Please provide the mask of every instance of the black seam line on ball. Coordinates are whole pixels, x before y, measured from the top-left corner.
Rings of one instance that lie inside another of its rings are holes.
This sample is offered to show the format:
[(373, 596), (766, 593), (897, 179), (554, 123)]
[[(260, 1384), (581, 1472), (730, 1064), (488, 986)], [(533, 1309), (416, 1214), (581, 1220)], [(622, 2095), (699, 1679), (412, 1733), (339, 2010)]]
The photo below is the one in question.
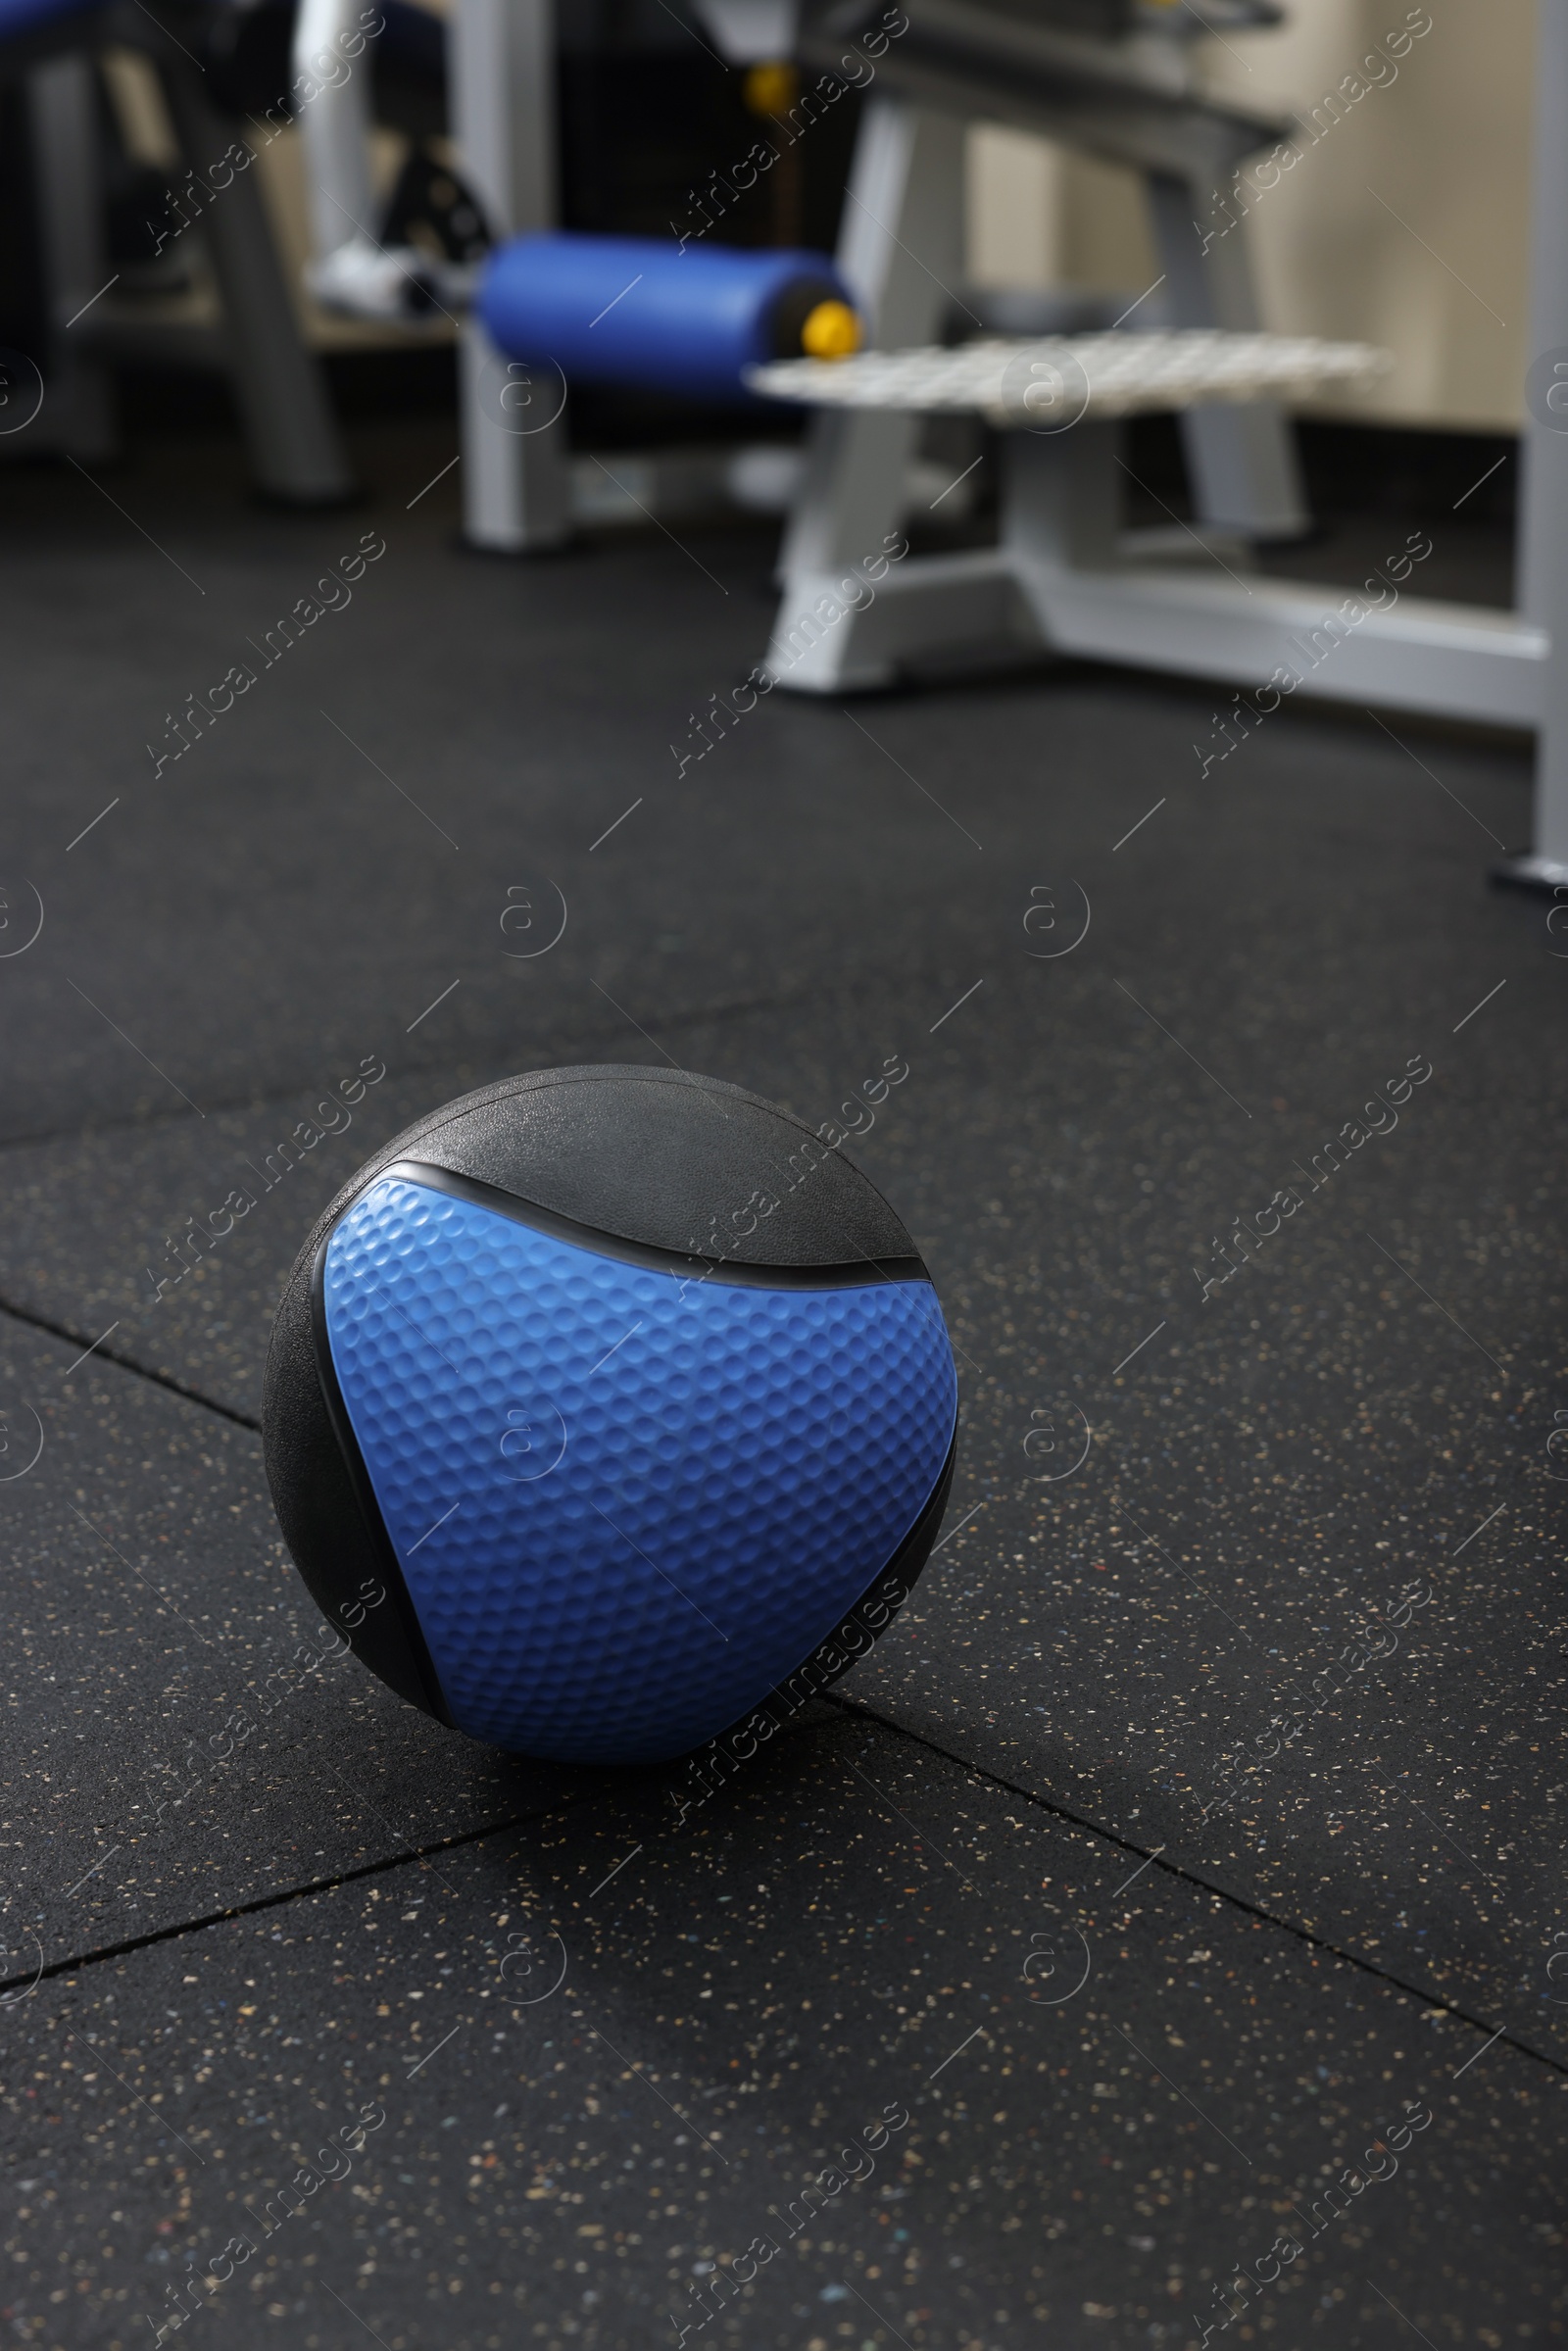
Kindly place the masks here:
[(101, 1359), (163, 1388), (186, 1400), (212, 1411), (251, 1433), (260, 1435), (261, 1423), (172, 1376), (146, 1365), (134, 1357), (88, 1342), (79, 1332), (0, 1298), (0, 1312), (25, 1325), (79, 1347), (87, 1346), (94, 1360)]
[(1271, 1911), (1177, 1863), (1151, 1854), (1114, 1831), (949, 1749), (936, 1740), (864, 1703), (846, 1696), (837, 1688), (826, 1688), (818, 1693), (824, 1703), (908, 1740), (961, 1769), (964, 1773), (1142, 1860), (1178, 1881), (1305, 1944), (1479, 2032), (1492, 2034), (1525, 2055), (1568, 2078), (1568, 2062), (1523, 2040), (1505, 2029), (1496, 2029), (1462, 2006), (1313, 1933), (1299, 1922)]
[(624, 1239), (487, 1184), (411, 1157), (397, 1160), (378, 1170), (370, 1184), (393, 1179), (432, 1188), (598, 1255), (683, 1277), (695, 1288), (710, 1282), (726, 1286), (786, 1290), (819, 1290), (873, 1287), (877, 1282), (931, 1281), (929, 1273), (920, 1257), (861, 1258), (809, 1266), (770, 1265), (703, 1257)]
[(318, 1247), (311, 1276), (311, 1319), (317, 1374), (325, 1409), (372, 1550), (378, 1557), (388, 1592), (402, 1623), (416, 1669), (424, 1687), (432, 1715), (447, 1728), (456, 1729), (421, 1626), (345, 1404), (330, 1348), (324, 1298), (324, 1271), (327, 1251), (336, 1226)]
[(401, 1853), (180, 1922), (45, 1965), (41, 1970), (0, 1979), (0, 1997), (18, 1986), (45, 1982), (296, 1901), (415, 1864), (422, 1865), (431, 1857), (514, 1830), (525, 1829), (603, 1798), (601, 1791), (590, 1789), (533, 1812), (506, 1818), (421, 1846), (409, 1845)]

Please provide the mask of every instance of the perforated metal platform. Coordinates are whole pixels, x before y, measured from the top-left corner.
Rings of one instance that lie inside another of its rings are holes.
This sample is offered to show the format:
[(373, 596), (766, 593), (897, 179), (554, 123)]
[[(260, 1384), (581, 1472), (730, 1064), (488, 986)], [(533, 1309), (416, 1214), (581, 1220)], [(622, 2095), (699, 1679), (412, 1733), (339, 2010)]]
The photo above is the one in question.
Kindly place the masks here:
[(811, 405), (906, 412), (978, 412), (997, 425), (1060, 429), (1086, 416), (1111, 416), (1219, 403), (1297, 398), (1372, 379), (1393, 365), (1388, 354), (1370, 345), (1253, 333), (1193, 330), (1135, 334), (1115, 332), (1034, 339), (994, 338), (963, 345), (864, 353), (842, 361), (790, 360), (749, 369), (750, 388), (771, 398)]

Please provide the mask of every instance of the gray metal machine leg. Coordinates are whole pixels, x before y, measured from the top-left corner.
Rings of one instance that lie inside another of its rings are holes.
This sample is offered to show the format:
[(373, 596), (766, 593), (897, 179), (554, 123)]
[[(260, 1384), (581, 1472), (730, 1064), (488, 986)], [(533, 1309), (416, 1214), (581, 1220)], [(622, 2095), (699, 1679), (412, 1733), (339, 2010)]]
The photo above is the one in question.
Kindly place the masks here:
[[(1190, 410), (1180, 420), (1199, 520), (1210, 527), (1263, 540), (1300, 535), (1308, 519), (1298, 462), (1288, 418), (1270, 403), (1242, 407), (1219, 406)], [(1168, 282), (1170, 322), (1177, 327), (1219, 327), (1232, 331), (1254, 331), (1259, 320), (1248, 258), (1240, 231), (1215, 238), (1205, 254), (1194, 222), (1198, 207), (1192, 182), (1171, 175), (1150, 172), (1147, 182), (1155, 242)]]
[(83, 337), (73, 342), (71, 323), (113, 274), (107, 258), (91, 61), (84, 55), (72, 53), (35, 68), (27, 78), (29, 116), (39, 206), (43, 263), (49, 305), (45, 409), (36, 435), (19, 435), (19, 443), (46, 445), (85, 459), (109, 457), (116, 446), (112, 381), (108, 367), (92, 355)]
[[(893, 348), (933, 342), (963, 269), (964, 122), (889, 98), (872, 98), (862, 118), (836, 258), (862, 308), (872, 347)], [(774, 643), (788, 645), (800, 615), (849, 567), (878, 558), (892, 538), (904, 504), (904, 479), (920, 421), (910, 416), (822, 413), (811, 422), (803, 482), (782, 551), (784, 592)], [(866, 634), (850, 619), (830, 632), (806, 661), (773, 666), (781, 681), (803, 691), (828, 692), (846, 684), (880, 683), (886, 661), (863, 667)]]
[[(332, 503), (350, 494), (354, 486), (318, 362), (304, 345), (254, 172), (247, 169), (206, 210), (203, 224), (221, 298), (231, 379), (258, 488), (271, 496), (296, 504)], [(201, 174), (222, 157), (234, 132), (232, 123), (213, 111), (192, 70), (179, 59), (160, 59), (160, 73), (185, 162)]]
[(1568, 148), (1562, 128), (1568, 104), (1568, 0), (1540, 0), (1535, 69), (1531, 341), (1520, 501), (1521, 530), (1517, 602), (1524, 618), (1546, 631), (1550, 649), (1543, 683), (1544, 703), (1538, 738), (1533, 853), (1497, 867), (1495, 878), (1543, 887), (1568, 886)]
[[(491, 229), (498, 238), (551, 226), (556, 217), (555, 46), (553, 0), (459, 0), (452, 28), (455, 127), (464, 173), (482, 204)], [(542, 370), (510, 367), (475, 318), (464, 325), (460, 353), (460, 405), (465, 536), (472, 546), (510, 554), (560, 545), (570, 536), (570, 471), (564, 383)]]
[[(1116, 564), (1120, 501), (1116, 461), (1122, 429), (1116, 421), (1093, 420), (1058, 434), (1009, 433), (1003, 440), (1002, 548), (1015, 561), (1025, 581), (1037, 572), (1069, 574), (1089, 570), (1111, 572)], [(1043, 640), (1050, 640), (1049, 622), (1042, 627)]]
[[(933, 342), (963, 269), (963, 123), (956, 118), (928, 113), (894, 99), (872, 98), (859, 129), (839, 242), (838, 265), (861, 306), (871, 347), (889, 349)], [(919, 424), (913, 416), (821, 414), (811, 424), (805, 475), (781, 558), (786, 576), (831, 571), (877, 554), (903, 507), (905, 473)]]

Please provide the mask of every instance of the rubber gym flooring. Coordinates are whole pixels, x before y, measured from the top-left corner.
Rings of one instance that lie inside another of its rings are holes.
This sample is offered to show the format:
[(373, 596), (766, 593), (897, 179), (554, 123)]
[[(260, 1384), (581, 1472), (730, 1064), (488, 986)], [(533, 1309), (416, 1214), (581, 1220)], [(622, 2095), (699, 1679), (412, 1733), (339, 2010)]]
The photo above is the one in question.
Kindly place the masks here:
[[(10, 476), (0, 1359), (8, 1794), (3, 2034), (13, 2182), (6, 2338), (29, 2346), (639, 2351), (667, 2342), (736, 2351), (1184, 2351), (1215, 2339), (1372, 2351), (1563, 2340), (1568, 1927), (1561, 1867), (1568, 1597), (1557, 1536), (1568, 1452), (1560, 1193), (1564, 950), (1539, 906), (1487, 892), (1487, 858), (1528, 835), (1528, 758), (1519, 745), (1294, 706), (1221, 736), (1210, 697), (1167, 681), (1074, 667), (818, 706), (775, 694), (682, 767), (697, 716), (759, 657), (771, 610), (766, 531), (652, 532), (519, 565), (461, 554), (444, 432), (365, 432), (366, 506), (310, 520), (251, 509), (227, 446), (154, 444), (114, 474)], [(962, 1374), (959, 1464), (944, 1537), (908, 1607), (865, 1661), (723, 1787), (702, 1792), (684, 1767), (607, 1776), (508, 1760), (416, 1715), (340, 1652), (284, 1556), (262, 1473), (256, 1415), (272, 1301), (312, 1218), (367, 1152), (418, 1113), (507, 1071), (585, 1059), (679, 1063), (861, 1127), (857, 1155), (908, 1221), (940, 1286)], [(299, 644), (267, 661), (267, 631), (363, 542), (383, 546)], [(178, 715), (242, 661), (258, 682), (204, 735)], [(839, 1111), (893, 1057), (908, 1075), (863, 1115)], [(321, 1138), (286, 1175), (269, 1155), (306, 1120)], [(216, 1243), (211, 1222), (237, 1187), (258, 1204)], [(205, 1225), (210, 1241), (181, 1280), (173, 1243)]]

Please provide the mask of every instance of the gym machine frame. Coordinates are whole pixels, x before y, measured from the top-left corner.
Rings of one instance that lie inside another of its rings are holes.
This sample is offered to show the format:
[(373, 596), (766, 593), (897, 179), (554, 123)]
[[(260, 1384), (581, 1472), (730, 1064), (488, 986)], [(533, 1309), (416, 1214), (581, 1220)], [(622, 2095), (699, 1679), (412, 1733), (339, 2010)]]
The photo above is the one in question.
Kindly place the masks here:
[[(962, 268), (963, 132), (971, 120), (1002, 120), (1141, 171), (1168, 285), (1167, 323), (1247, 331), (1257, 318), (1241, 240), (1217, 239), (1205, 253), (1193, 224), (1209, 190), (1290, 125), (1206, 97), (1132, 49), (1044, 30), (964, 0), (901, 0), (911, 29), (886, 53), (862, 119), (837, 261), (863, 307), (871, 348), (933, 344)], [(1115, 534), (1115, 428), (1092, 425), (1052, 437), (1008, 436), (1000, 546), (956, 556), (909, 558), (885, 579), (874, 608), (849, 613), (778, 678), (796, 691), (829, 694), (888, 685), (908, 661), (966, 645), (1009, 641), (1257, 689), (1291, 661), (1290, 639), (1322, 623), (1324, 588), (1131, 558)], [(1498, 878), (1541, 887), (1568, 886), (1568, 664), (1549, 660), (1552, 640), (1568, 645), (1568, 438), (1542, 402), (1526, 420), (1517, 611), (1510, 612), (1412, 597), (1366, 616), (1302, 691), (1436, 716), (1539, 730), (1534, 851), (1497, 868)], [(552, 0), (459, 0), (456, 129), (471, 180), (506, 233), (551, 225), (555, 142)], [(812, 421), (803, 486), (785, 537), (783, 597), (771, 644), (786, 646), (802, 615), (897, 525), (916, 416), (825, 411)], [(465, 524), (471, 543), (512, 552), (558, 544), (569, 533), (564, 429), (506, 436), (480, 407), (479, 367), (497, 356), (471, 320), (464, 344)], [(1288, 538), (1305, 520), (1287, 423), (1275, 407), (1197, 409), (1182, 419), (1199, 528), (1210, 535)], [(1568, 363), (1568, 153), (1558, 134), (1568, 112), (1568, 0), (1540, 0), (1533, 179), (1532, 350)], [(807, 23), (803, 62), (831, 68), (832, 54)]]
[[(1244, 156), (1286, 135), (1283, 120), (1191, 97), (1155, 66), (1129, 61), (1109, 42), (1010, 28), (1051, 61), (1045, 122), (1030, 111), (1030, 124), (1144, 170), (1170, 287), (1167, 311), (1177, 326), (1256, 327), (1255, 305), (1240, 242), (1200, 258), (1193, 249), (1191, 188), (1225, 178)], [(870, 101), (859, 137), (838, 260), (863, 305), (869, 343), (885, 348), (933, 338), (962, 269), (962, 129), (970, 117), (1008, 118), (1009, 110), (954, 75), (948, 54), (923, 57), (918, 73), (949, 93), (940, 116), (905, 99)], [(453, 129), (466, 174), (500, 237), (556, 225), (555, 0), (459, 0), (452, 23), (455, 51)], [(570, 533), (565, 428), (509, 435), (485, 405), (480, 371), (506, 366), (475, 321), (464, 333), (465, 534), (474, 547), (520, 553), (560, 545)], [(1297, 536), (1307, 523), (1294, 449), (1277, 410), (1198, 412), (1182, 421), (1202, 522), (1215, 531), (1266, 538)], [(802, 12), (791, 4), (759, 9), (744, 0), (706, 0), (702, 15), (732, 64), (770, 60)], [(877, 468), (899, 497), (915, 431), (901, 420), (864, 420), (853, 435), (852, 466), (878, 447)], [(914, 28), (878, 57), (883, 80), (930, 18), (972, 17), (997, 24), (987, 11), (907, 0)], [(804, 64), (830, 71), (849, 35), (813, 35), (808, 27), (799, 44)], [(882, 16), (880, 5), (861, 10), (868, 23)]]
[(158, 74), (186, 170), (201, 177), (238, 132), (238, 123), (215, 109), (178, 38), (148, 9), (65, 10), (6, 43), (5, 71), (26, 81), (47, 299), (46, 403), (37, 426), (2, 452), (25, 457), (44, 445), (90, 461), (110, 456), (116, 447), (108, 362), (115, 358), (172, 358), (228, 373), (259, 491), (282, 502), (309, 506), (340, 503), (354, 488), (318, 364), (304, 345), (259, 187), (248, 172), (236, 174), (220, 200), (209, 204), (200, 222), (220, 298), (221, 318), (216, 328), (152, 322), (135, 300), (117, 302), (106, 243), (93, 77), (95, 49), (112, 44), (141, 52)]

